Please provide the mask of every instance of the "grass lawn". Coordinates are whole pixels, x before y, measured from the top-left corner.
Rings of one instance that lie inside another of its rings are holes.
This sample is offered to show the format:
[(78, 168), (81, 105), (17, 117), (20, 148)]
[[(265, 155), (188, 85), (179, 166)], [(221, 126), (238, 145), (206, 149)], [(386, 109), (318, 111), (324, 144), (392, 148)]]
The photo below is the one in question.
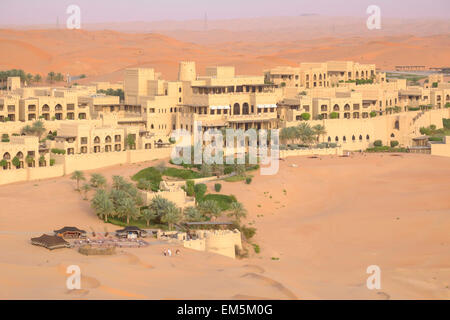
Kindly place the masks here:
[(229, 210), (231, 203), (236, 202), (237, 202), (237, 199), (232, 195), (212, 194), (206, 194), (201, 201), (212, 200), (217, 202), (219, 206), (222, 210), (223, 211)]
[(150, 181), (155, 184), (159, 186), (159, 184), (162, 180), (162, 176), (167, 176), (179, 178), (185, 180), (200, 178), (202, 177), (198, 172), (188, 169), (182, 169), (174, 168), (170, 167), (165, 169), (162, 174), (154, 167), (149, 167), (142, 170), (132, 176), (132, 180), (137, 181), (142, 179)]
[(224, 179), (224, 181), (229, 182), (234, 182), (243, 181), (248, 177), (253, 178), (253, 175), (237, 175), (229, 177), (228, 177)]

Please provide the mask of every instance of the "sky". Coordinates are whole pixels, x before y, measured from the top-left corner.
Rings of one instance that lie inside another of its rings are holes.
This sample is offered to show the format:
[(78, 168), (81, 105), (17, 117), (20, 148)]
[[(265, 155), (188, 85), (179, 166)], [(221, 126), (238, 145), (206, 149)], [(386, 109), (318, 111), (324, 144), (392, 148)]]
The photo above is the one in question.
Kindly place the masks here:
[(81, 18), (84, 23), (115, 22), (144, 21), (179, 20), (203, 19), (206, 13), (209, 20), (273, 16), (295, 16), (310, 13), (333, 16), (367, 16), (366, 10), (369, 5), (379, 5), (383, 17), (402, 18), (427, 18), (432, 17), (450, 19), (450, 0), (308, 0), (227, 0), (223, 1), (213, 0), (68, 0), (0, 0), (0, 25), (18, 25), (55, 24), (58, 16), (61, 22), (69, 16), (66, 12), (67, 7), (72, 4), (80, 6), (81, 12)]

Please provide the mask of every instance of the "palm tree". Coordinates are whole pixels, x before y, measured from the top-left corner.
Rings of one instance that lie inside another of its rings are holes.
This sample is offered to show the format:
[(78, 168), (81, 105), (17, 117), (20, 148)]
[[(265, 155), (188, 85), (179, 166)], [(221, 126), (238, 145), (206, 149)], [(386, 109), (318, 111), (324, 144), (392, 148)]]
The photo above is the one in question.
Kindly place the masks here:
[(168, 224), (170, 230), (174, 229), (173, 228), (173, 224), (179, 222), (182, 218), (181, 209), (177, 208), (172, 202), (167, 209), (166, 213), (161, 217), (161, 221)]
[(230, 214), (229, 212), (228, 216), (234, 216), (236, 222), (239, 224), (241, 219), (246, 217), (247, 213), (247, 211), (244, 207), (242, 203), (238, 202), (232, 202), (230, 208)]
[(320, 136), (324, 136), (328, 133), (327, 132), (324, 126), (320, 124), (317, 124), (312, 128), (316, 137), (318, 143), (319, 141)]
[(118, 176), (116, 175), (112, 177), (113, 183), (112, 182), (112, 187), (117, 190), (122, 190), (127, 187), (125, 186), (128, 184), (126, 180), (121, 176)]
[(91, 189), (91, 188), (90, 184), (86, 183), (84, 183), (82, 187), (81, 188), (81, 189), (84, 193), (84, 198), (82, 199), (87, 200), (88, 198), (87, 199), (87, 194)]
[(109, 216), (111, 216), (115, 214), (114, 204), (113, 203), (108, 194), (105, 190), (99, 189), (94, 196), (91, 201), (91, 205), (94, 209), (96, 213), (100, 218), (104, 219), (105, 222), (107, 222)]
[(186, 207), (184, 210), (184, 214), (187, 220), (192, 222), (196, 222), (203, 221), (204, 219), (204, 217), (199, 210), (195, 207)]
[(221, 209), (216, 201), (212, 200), (208, 200), (201, 202), (199, 205), (199, 209), (201, 213), (205, 216), (209, 217), (212, 221), (213, 220), (218, 217), (221, 213)]
[(97, 188), (101, 188), (105, 186), (106, 186), (106, 179), (103, 175), (96, 173), (92, 173), (94, 174), (91, 174), (90, 182), (93, 187)]
[(156, 212), (152, 210), (147, 208), (148, 209), (143, 209), (141, 210), (141, 214), (142, 218), (146, 221), (147, 228), (149, 226), (149, 222), (154, 219), (158, 217), (157, 216)]
[(201, 165), (200, 174), (203, 177), (210, 177), (212, 174), (212, 170), (211, 165), (204, 163)]
[(51, 83), (52, 83), (55, 77), (55, 73), (53, 71), (48, 73), (47, 80)]
[(41, 75), (37, 74), (34, 76), (34, 77), (33, 81), (37, 83), (41, 82), (42, 78)]
[(149, 206), (149, 209), (153, 210), (157, 215), (158, 217), (162, 217), (167, 211), (169, 207), (169, 206), (174, 205), (174, 203), (166, 199), (159, 196), (157, 196), (153, 198)]
[(71, 178), (72, 180), (76, 180), (77, 182), (77, 186), (76, 190), (79, 191), (80, 189), (80, 188), (79, 184), (81, 180), (86, 180), (86, 179), (83, 172), (78, 170), (77, 170), (73, 172)]
[(297, 127), (298, 133), (298, 139), (302, 141), (305, 144), (311, 144), (316, 139), (314, 130), (312, 129), (308, 123), (302, 123)]
[(126, 197), (127, 198), (120, 199), (118, 204), (117, 211), (120, 217), (126, 217), (126, 222), (128, 226), (130, 219), (130, 218), (135, 219), (139, 217), (140, 211), (135, 202), (132, 198)]

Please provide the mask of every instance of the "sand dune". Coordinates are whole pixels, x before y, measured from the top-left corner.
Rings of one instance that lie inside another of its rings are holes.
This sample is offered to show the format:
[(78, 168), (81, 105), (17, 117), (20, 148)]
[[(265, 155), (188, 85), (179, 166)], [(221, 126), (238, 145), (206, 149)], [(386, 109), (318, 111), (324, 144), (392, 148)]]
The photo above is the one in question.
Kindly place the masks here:
[(86, 74), (89, 78), (77, 81), (81, 83), (96, 80), (105, 80), (116, 81), (123, 80), (125, 68), (139, 66), (154, 67), (167, 79), (176, 79), (178, 70), (178, 62), (182, 60), (193, 60), (197, 62), (198, 72), (203, 74), (205, 66), (216, 65), (235, 65), (239, 74), (261, 74), (264, 69), (280, 65), (296, 65), (300, 62), (335, 60), (353, 60), (365, 63), (375, 63), (380, 69), (393, 69), (395, 65), (403, 64), (424, 65), (428, 67), (445, 67), (449, 60), (448, 51), (450, 40), (448, 32), (434, 35), (392, 34), (333, 36), (326, 33), (314, 33), (314, 38), (300, 39), (296, 36), (284, 37), (276, 36), (272, 39), (267, 39), (252, 32), (242, 32), (252, 37), (253, 41), (244, 41), (235, 36), (229, 39), (222, 37), (220, 31), (215, 31), (214, 41), (198, 41), (194, 39), (186, 39), (175, 34), (171, 36), (154, 33), (124, 33), (116, 31), (56, 30), (16, 30), (0, 29), (0, 69), (20, 68), (32, 73), (40, 73), (44, 75), (51, 71), (75, 75)]
[[(249, 211), (245, 224), (257, 227), (257, 233), (254, 240), (261, 248), (261, 254), (252, 253), (248, 259), (234, 260), (210, 253), (197, 252), (182, 248), (180, 256), (164, 257), (162, 251), (173, 246), (153, 242), (147, 248), (121, 249), (113, 256), (84, 256), (72, 249), (50, 251), (30, 244), (29, 237), (67, 224), (104, 233), (105, 225), (94, 214), (88, 204), (74, 188), (75, 182), (66, 177), (41, 181), (0, 186), (1, 215), (0, 242), (0, 286), (7, 289), (0, 291), (0, 298), (15, 299), (148, 299), (335, 299), (450, 299), (450, 293), (450, 203), (447, 192), (450, 173), (450, 159), (425, 155), (406, 154), (401, 157), (382, 155), (358, 155), (348, 158), (325, 156), (319, 158), (297, 157), (281, 161), (279, 174), (272, 176), (261, 176), (255, 173), (252, 184), (223, 182), (222, 194), (236, 194)], [(67, 265), (78, 264), (82, 271), (82, 289), (69, 293), (65, 286)], [(114, 167), (98, 170), (109, 178), (116, 174), (128, 177), (144, 167), (157, 162)], [(366, 289), (366, 267), (377, 264), (381, 269), (381, 290)], [(113, 231), (116, 227), (108, 225), (106, 230)], [(252, 197), (239, 197), (242, 193)], [(213, 182), (208, 187), (213, 190)]]

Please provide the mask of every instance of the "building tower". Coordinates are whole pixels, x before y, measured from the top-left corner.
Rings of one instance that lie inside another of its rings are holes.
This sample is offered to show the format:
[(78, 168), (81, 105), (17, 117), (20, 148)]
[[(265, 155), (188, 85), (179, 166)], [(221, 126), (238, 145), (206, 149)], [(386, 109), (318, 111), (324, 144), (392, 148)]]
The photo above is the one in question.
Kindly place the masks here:
[(192, 81), (196, 80), (196, 66), (194, 61), (181, 61), (179, 65), (178, 81)]

